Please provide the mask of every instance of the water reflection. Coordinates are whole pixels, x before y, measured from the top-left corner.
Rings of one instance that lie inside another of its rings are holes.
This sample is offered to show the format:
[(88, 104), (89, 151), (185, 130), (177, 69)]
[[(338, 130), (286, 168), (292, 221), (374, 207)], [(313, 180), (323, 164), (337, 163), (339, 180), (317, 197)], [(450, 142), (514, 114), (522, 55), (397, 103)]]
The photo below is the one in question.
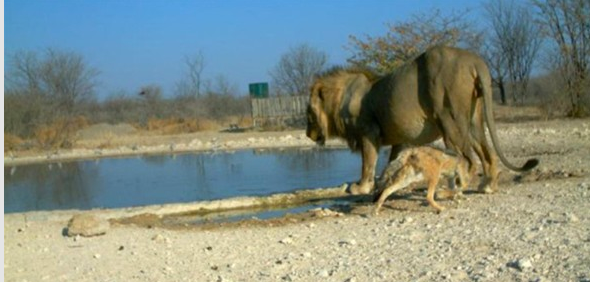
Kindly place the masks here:
[(47, 206), (58, 206), (65, 209), (74, 208), (83, 208), (92, 205), (92, 199), (97, 191), (90, 189), (80, 189), (80, 187), (86, 187), (90, 186), (98, 180), (98, 167), (88, 162), (67, 162), (69, 163), (49, 164), (41, 164), (19, 167), (5, 167), (4, 171), (5, 175), (5, 186), (4, 190), (5, 202), (5, 212), (11, 212), (18, 206), (17, 210), (34, 210), (43, 209)]
[(274, 150), (243, 151), (209, 154), (191, 154), (148, 156), (137, 158), (115, 159), (104, 159), (99, 162), (89, 161), (31, 165), (14, 167), (5, 167), (5, 213), (36, 210), (111, 208), (217, 199), (237, 196), (258, 195), (265, 195), (302, 189), (337, 186), (345, 182), (357, 180), (360, 176), (360, 156), (345, 150), (332, 150), (309, 149), (280, 151)]
[(324, 150), (314, 149), (307, 149), (309, 150), (288, 151), (284, 151), (277, 153), (277, 151), (263, 151), (258, 154), (269, 154), (274, 156), (277, 160), (280, 165), (285, 166), (285, 168), (294, 171), (300, 170), (307, 171), (322, 169), (327, 167), (334, 162), (335, 158), (335, 154), (326, 154)]

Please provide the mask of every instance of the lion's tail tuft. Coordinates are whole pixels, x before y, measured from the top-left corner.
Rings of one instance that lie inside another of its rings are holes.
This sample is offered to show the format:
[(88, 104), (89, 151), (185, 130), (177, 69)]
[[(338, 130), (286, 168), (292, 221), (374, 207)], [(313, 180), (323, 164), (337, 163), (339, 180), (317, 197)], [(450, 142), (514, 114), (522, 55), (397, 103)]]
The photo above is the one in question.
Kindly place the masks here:
[(485, 64), (477, 69), (478, 75), (477, 75), (479, 90), (484, 100), (484, 118), (488, 127), (492, 142), (497, 155), (503, 164), (508, 168), (514, 171), (523, 172), (530, 170), (537, 166), (539, 162), (538, 159), (529, 159), (522, 167), (518, 167), (509, 162), (504, 155), (499, 145), (499, 141), (496, 134), (496, 129), (492, 109), (491, 77)]

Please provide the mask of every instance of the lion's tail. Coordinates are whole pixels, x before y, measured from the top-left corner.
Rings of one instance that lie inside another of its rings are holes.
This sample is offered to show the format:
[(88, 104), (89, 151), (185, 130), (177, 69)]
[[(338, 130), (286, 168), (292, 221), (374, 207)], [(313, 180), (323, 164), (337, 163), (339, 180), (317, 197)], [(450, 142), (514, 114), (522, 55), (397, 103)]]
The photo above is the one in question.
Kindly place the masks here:
[(501, 162), (508, 168), (514, 171), (521, 172), (527, 171), (537, 166), (539, 162), (538, 159), (529, 159), (522, 167), (518, 167), (512, 164), (507, 160), (499, 146), (499, 141), (496, 132), (496, 128), (492, 108), (493, 103), (492, 100), (491, 79), (489, 71), (485, 65), (484, 65), (477, 68), (478, 91), (480, 92), (484, 100), (483, 114), (491, 137), (494, 148)]

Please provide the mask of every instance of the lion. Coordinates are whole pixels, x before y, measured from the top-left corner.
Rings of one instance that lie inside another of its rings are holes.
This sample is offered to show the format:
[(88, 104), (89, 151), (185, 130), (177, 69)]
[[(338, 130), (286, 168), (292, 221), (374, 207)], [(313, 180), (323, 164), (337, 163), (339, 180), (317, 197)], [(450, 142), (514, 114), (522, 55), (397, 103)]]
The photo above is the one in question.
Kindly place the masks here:
[[(485, 192), (492, 192), (496, 190), (498, 178), (497, 156), (508, 169), (520, 172), (527, 171), (538, 165), (538, 159), (530, 159), (521, 167), (516, 167), (507, 160), (500, 148), (493, 117), (491, 81), (489, 70), (483, 59), (469, 51), (437, 45), (391, 73), (377, 78), (365, 71), (336, 68), (318, 76), (312, 85), (307, 112), (307, 136), (318, 144), (323, 145), (326, 139), (336, 137), (345, 139), (352, 151), (360, 151), (362, 158), (361, 180), (351, 185), (348, 191), (352, 194), (370, 194), (373, 190), (376, 163), (380, 146), (391, 145), (390, 161), (396, 158), (405, 145), (419, 146), (430, 143), (442, 137), (446, 147), (467, 159), (470, 174), (475, 174), (473, 151), (477, 154), (482, 164), (484, 176), (480, 189)], [(489, 130), (495, 153), (486, 141), (484, 121)]]
[[(470, 179), (465, 160), (459, 156), (454, 156), (432, 147), (423, 146), (403, 150), (397, 160), (391, 162), (384, 170), (381, 176), (379, 186), (381, 193), (375, 205), (374, 214), (378, 214), (379, 210), (388, 196), (395, 192), (412, 184), (426, 180), (428, 185), (427, 196), (428, 203), (439, 212), (445, 209), (435, 201), (434, 195), (441, 176), (447, 177), (449, 181), (449, 186), (453, 188), (453, 197), (461, 196), (463, 191), (467, 189)], [(455, 187), (457, 178), (461, 184), (458, 190)]]

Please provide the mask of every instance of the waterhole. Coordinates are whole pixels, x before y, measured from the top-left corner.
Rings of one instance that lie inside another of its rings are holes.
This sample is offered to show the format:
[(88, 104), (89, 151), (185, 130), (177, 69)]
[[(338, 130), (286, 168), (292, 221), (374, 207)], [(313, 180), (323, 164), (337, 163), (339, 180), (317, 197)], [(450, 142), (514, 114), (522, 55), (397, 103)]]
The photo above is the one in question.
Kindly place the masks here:
[[(247, 150), (232, 152), (148, 156), (26, 165), (10, 167), (5, 165), (4, 212), (8, 213), (45, 210), (56, 210), (75, 209), (84, 210), (96, 208), (118, 208), (173, 203), (215, 200), (240, 196), (261, 196), (289, 192), (296, 190), (338, 186), (346, 182), (357, 181), (360, 177), (361, 156), (344, 149), (291, 149), (289, 150)], [(387, 158), (387, 152), (382, 151), (378, 168), (382, 169)]]

